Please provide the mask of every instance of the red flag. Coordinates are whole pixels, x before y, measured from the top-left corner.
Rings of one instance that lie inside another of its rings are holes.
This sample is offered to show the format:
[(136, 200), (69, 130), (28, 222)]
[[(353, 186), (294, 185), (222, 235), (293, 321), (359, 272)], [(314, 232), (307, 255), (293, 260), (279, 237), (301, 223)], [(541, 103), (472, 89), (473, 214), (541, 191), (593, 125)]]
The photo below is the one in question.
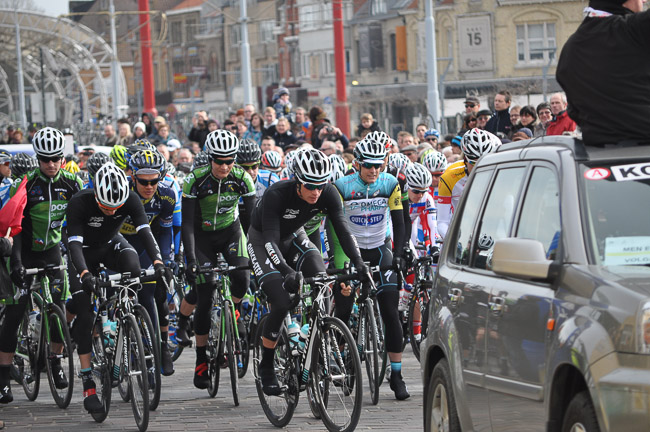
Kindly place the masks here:
[(23, 213), (27, 202), (26, 189), (27, 180), (25, 176), (16, 192), (0, 211), (0, 235), (4, 238), (7, 234), (8, 229), (11, 229), (10, 236), (14, 237), (22, 231), (22, 225)]

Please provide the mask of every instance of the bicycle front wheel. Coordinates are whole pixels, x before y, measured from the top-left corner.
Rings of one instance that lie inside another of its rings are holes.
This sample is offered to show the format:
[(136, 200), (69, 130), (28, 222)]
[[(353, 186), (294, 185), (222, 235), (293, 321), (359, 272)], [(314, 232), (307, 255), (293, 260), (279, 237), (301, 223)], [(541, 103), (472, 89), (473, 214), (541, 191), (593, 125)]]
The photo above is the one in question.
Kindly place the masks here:
[(324, 424), (329, 431), (347, 432), (355, 429), (360, 418), (363, 392), (362, 385), (362, 372), (359, 354), (356, 344), (347, 326), (339, 319), (332, 317), (325, 317), (315, 342), (318, 349), (312, 360), (312, 379), (314, 379), (314, 393), (320, 407), (321, 418)]
[(38, 396), (40, 388), (40, 375), (41, 367), (40, 362), (42, 358), (39, 348), (41, 344), (43, 336), (43, 326), (41, 320), (43, 309), (42, 311), (41, 305), (34, 302), (32, 311), (27, 307), (18, 332), (18, 342), (14, 358), (14, 362), (22, 379), (22, 385), (27, 398), (33, 402)]
[(224, 354), (226, 357), (228, 367), (230, 372), (231, 386), (233, 398), (235, 406), (239, 406), (238, 383), (238, 379), (240, 358), (236, 347), (235, 334), (235, 330), (231, 308), (229, 303), (225, 302), (225, 323), (226, 328)]
[[(51, 303), (48, 307), (48, 328), (49, 334), (45, 339), (45, 349), (44, 353), (47, 357), (46, 365), (49, 384), (54, 400), (58, 407), (63, 409), (67, 407), (71, 400), (73, 392), (74, 374), (74, 362), (72, 356), (72, 343), (65, 315), (58, 305)], [(58, 375), (59, 385), (57, 386), (54, 376), (55, 372)]]
[(146, 430), (148, 426), (149, 414), (149, 391), (150, 385), (148, 377), (148, 371), (146, 363), (146, 357), (142, 337), (136, 319), (133, 315), (126, 315), (123, 319), (122, 323), (126, 337), (126, 346), (123, 348), (129, 351), (121, 357), (122, 367), (129, 382), (129, 392), (133, 414), (138, 428), (141, 432)]
[[(420, 361), (420, 344), (421, 342), (424, 318), (424, 314), (429, 301), (429, 293), (425, 288), (427, 282), (432, 283), (429, 281), (423, 281), (422, 285), (414, 292), (410, 300), (409, 306), (408, 323), (409, 337), (413, 352), (417, 360)], [(417, 323), (416, 318), (419, 318), (419, 323)]]
[(182, 300), (182, 294), (177, 288), (173, 294), (168, 296), (169, 308), (169, 334), (167, 343), (172, 354), (172, 361), (176, 361), (182, 353), (184, 347), (177, 342), (176, 337), (176, 330), (178, 327), (178, 322), (180, 315), (180, 307)]
[(158, 406), (160, 401), (162, 382), (160, 344), (156, 336), (157, 332), (147, 311), (142, 305), (136, 304), (134, 308), (134, 315), (138, 324), (142, 337), (148, 373), (149, 387), (149, 409), (154, 412)]
[(367, 298), (363, 310), (364, 316), (362, 320), (364, 328), (362, 330), (365, 336), (363, 343), (364, 356), (369, 383), (372, 404), (377, 405), (379, 398), (380, 376), (379, 353), (379, 343), (376, 324), (376, 320), (374, 314), (373, 301)]
[(112, 386), (112, 382), (111, 377), (113, 373), (112, 358), (114, 354), (115, 340), (105, 340), (102, 331), (101, 317), (98, 313), (93, 327), (91, 351), (91, 360), (92, 374), (98, 385), (96, 387), (96, 393), (104, 408), (103, 413), (95, 413), (91, 414), (94, 420), (99, 423), (103, 422), (106, 418), (110, 409)]

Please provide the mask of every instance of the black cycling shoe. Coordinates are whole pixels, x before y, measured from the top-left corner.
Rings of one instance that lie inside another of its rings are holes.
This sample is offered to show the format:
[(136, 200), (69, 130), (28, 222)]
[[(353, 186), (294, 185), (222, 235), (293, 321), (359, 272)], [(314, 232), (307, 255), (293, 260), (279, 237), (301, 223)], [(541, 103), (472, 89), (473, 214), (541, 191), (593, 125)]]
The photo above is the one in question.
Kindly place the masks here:
[(210, 383), (210, 378), (208, 374), (208, 362), (204, 362), (197, 365), (195, 369), (194, 380), (194, 387), (201, 389), (207, 389)]
[(189, 335), (187, 326), (188, 327), (189, 323), (183, 325), (179, 320), (179, 323), (175, 333), (175, 338), (179, 346), (188, 347), (192, 345), (192, 341)]
[(169, 347), (167, 343), (163, 343), (161, 347), (161, 372), (163, 376), (169, 376), (173, 375), (175, 371), (171, 353)]
[(258, 367), (258, 375), (261, 381), (262, 385), (263, 392), (268, 396), (278, 396), (283, 392), (280, 386), (273, 366), (267, 366), (260, 364)]
[(58, 389), (64, 389), (68, 387), (68, 381), (60, 364), (61, 363), (53, 363), (51, 366), (52, 375), (55, 386)]
[(10, 378), (14, 380), (17, 384), (22, 385), (23, 381), (23, 378), (21, 374), (15, 364), (11, 364), (9, 372), (10, 372)]
[(98, 414), (104, 412), (104, 408), (99, 398), (96, 393), (95, 388), (91, 388), (84, 391), (83, 394), (84, 398), (83, 402), (84, 404), (84, 408), (91, 414)]
[(7, 384), (1, 387), (0, 388), (0, 404), (7, 404), (13, 401), (13, 395), (11, 390), (11, 386), (8, 382)]
[(390, 387), (394, 392), (397, 400), (404, 400), (410, 397), (407, 387), (402, 378), (401, 372), (392, 372), (390, 379)]

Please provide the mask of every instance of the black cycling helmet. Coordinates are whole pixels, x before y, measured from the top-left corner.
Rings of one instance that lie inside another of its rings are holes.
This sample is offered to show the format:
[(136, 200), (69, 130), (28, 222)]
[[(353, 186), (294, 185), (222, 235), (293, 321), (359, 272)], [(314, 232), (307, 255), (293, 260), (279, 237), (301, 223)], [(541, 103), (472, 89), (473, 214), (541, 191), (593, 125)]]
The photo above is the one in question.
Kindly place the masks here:
[(206, 152), (202, 151), (195, 156), (193, 164), (193, 169), (196, 169), (201, 167), (210, 165), (210, 158), (208, 154)]
[(103, 165), (112, 159), (106, 154), (101, 152), (94, 152), (88, 159), (86, 163), (86, 167), (88, 171), (90, 178), (93, 179), (96, 173)]
[(236, 160), (239, 165), (244, 164), (259, 163), (261, 159), (261, 149), (259, 145), (254, 141), (250, 139), (245, 139), (240, 142), (239, 150), (238, 151)]
[(6, 150), (2, 149), (0, 149), (0, 164), (5, 164), (3, 163), (11, 162), (12, 158), (12, 156), (10, 152)]
[(72, 161), (76, 163), (78, 165), (80, 164), (80, 160), (79, 157), (73, 154), (69, 154), (65, 156), (65, 162), (67, 163)]
[(10, 165), (12, 178), (16, 179), (18, 178), (22, 178), (24, 175), (38, 167), (38, 162), (36, 158), (26, 153), (18, 153), (12, 156)]
[(166, 160), (161, 154), (156, 151), (147, 150), (143, 150), (137, 152), (130, 157), (129, 161), (129, 165), (134, 175), (143, 174), (147, 175), (150, 174), (158, 174), (160, 178), (164, 177), (166, 172)]

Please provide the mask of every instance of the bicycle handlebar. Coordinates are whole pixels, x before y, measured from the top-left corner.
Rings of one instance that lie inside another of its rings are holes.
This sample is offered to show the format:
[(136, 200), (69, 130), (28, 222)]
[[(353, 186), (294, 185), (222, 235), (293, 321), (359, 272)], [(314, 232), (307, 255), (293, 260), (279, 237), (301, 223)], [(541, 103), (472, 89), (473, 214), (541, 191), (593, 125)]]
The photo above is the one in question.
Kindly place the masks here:
[(227, 266), (201, 266), (198, 270), (198, 274), (204, 274), (213, 272), (216, 273), (229, 273), (234, 271), (243, 270), (250, 270), (253, 268), (249, 265), (241, 266), (231, 266), (225, 265)]
[(104, 273), (99, 277), (98, 282), (99, 287), (114, 287), (118, 285), (129, 285), (135, 283), (142, 283), (156, 281), (155, 270), (151, 269), (143, 270), (139, 276), (132, 277), (129, 272), (123, 273), (119, 273), (111, 275)]
[(25, 275), (27, 276), (32, 275), (36, 275), (40, 273), (48, 272), (52, 272), (62, 270), (66, 270), (68, 265), (64, 264), (58, 265), (53, 265), (49, 264), (42, 268), (31, 268), (25, 269)]

